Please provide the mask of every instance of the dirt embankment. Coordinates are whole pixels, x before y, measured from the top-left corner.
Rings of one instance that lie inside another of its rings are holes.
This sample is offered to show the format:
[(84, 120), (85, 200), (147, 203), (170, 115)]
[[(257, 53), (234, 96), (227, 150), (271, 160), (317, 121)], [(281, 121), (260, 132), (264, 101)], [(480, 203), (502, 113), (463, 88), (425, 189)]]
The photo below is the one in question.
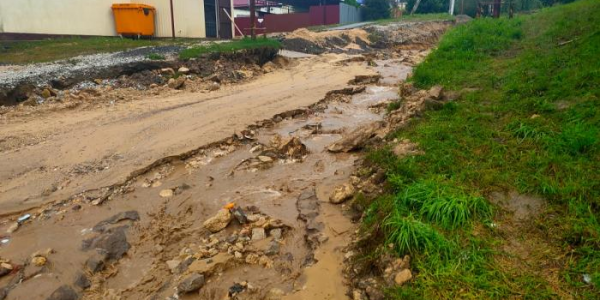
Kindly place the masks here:
[[(2, 152), (7, 158), (0, 166), (3, 211), (34, 207), (28, 214), (6, 216), (0, 224), (3, 234), (0, 243), (0, 299), (166, 299), (348, 299), (353, 293), (376, 300), (375, 285), (348, 290), (356, 274), (344, 273), (344, 261), (353, 258), (349, 245), (356, 229), (346, 211), (354, 194), (376, 193), (383, 174), (364, 174), (354, 170), (361, 160), (359, 150), (384, 138), (390, 127), (405, 123), (423, 109), (439, 107), (440, 100), (417, 96), (398, 111), (385, 116), (385, 107), (398, 99), (397, 84), (409, 75), (412, 65), (426, 54), (418, 44), (415, 50), (393, 48), (367, 52), (359, 56), (328, 54), (290, 61), (282, 60), (256, 70), (248, 70), (254, 63), (242, 64), (235, 71), (253, 71), (251, 76), (238, 84), (222, 84), (218, 90), (204, 89), (202, 85), (214, 86), (213, 77), (188, 78), (179, 90), (164, 85), (146, 91), (127, 88), (101, 90), (98, 95), (90, 95), (71, 108), (48, 105), (15, 108), (3, 115), (0, 138), (22, 142), (7, 144)], [(400, 266), (394, 274), (407, 268)]]

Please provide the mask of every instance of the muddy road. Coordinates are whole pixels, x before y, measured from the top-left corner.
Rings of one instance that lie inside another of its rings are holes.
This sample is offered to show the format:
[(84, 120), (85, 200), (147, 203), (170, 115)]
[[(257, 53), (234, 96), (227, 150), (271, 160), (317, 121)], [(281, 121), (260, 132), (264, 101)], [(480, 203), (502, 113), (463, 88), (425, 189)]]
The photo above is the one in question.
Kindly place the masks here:
[[(374, 193), (377, 186), (357, 184), (354, 174), (362, 159), (359, 150), (365, 142), (385, 138), (386, 106), (398, 98), (398, 84), (408, 76), (413, 65), (423, 59), (432, 43), (447, 25), (443, 24), (434, 32), (422, 29), (411, 33), (418, 38), (421, 31), (425, 37), (411, 46), (410, 42), (355, 54), (356, 44), (316, 56), (290, 58), (286, 65), (239, 84), (224, 85), (217, 91), (167, 91), (163, 93), (135, 92), (134, 100), (47, 110), (37, 114), (26, 109), (2, 115), (0, 133), (4, 142), (0, 164), (0, 206), (4, 215), (0, 227), (0, 299), (349, 299), (353, 296), (343, 269), (352, 251), (348, 248), (356, 230), (349, 208), (342, 204), (357, 192), (354, 185)], [(397, 115), (405, 123), (410, 115)]]
[(342, 67), (335, 64), (337, 60), (345, 59), (343, 55), (330, 55), (296, 60), (293, 66), (260, 77), (246, 84), (226, 86), (216, 92), (196, 94), (184, 92), (180, 95), (151, 97), (105, 107), (82, 110), (61, 111), (43, 116), (3, 120), (0, 130), (0, 134), (5, 140), (27, 137), (29, 142), (4, 151), (0, 163), (0, 211), (6, 213), (38, 206), (46, 202), (59, 200), (84, 191), (124, 182), (133, 171), (144, 167), (161, 158), (186, 152), (228, 137), (259, 120), (269, 118), (278, 113), (309, 105), (324, 97), (327, 91), (341, 88), (356, 75), (373, 73), (362, 66), (355, 64)]

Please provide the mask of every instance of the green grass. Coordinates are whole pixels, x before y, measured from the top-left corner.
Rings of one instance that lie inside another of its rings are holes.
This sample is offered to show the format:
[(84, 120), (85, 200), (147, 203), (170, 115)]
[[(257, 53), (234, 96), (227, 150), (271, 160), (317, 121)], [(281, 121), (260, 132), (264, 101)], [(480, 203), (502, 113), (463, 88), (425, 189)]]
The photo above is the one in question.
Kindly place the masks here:
[(407, 13), (400, 18), (381, 19), (374, 21), (378, 24), (386, 24), (406, 21), (407, 22), (427, 21), (446, 20), (454, 20), (455, 17), (447, 13), (439, 13), (417, 14), (410, 15)]
[(159, 54), (155, 53), (150, 53), (152, 54), (147, 55), (147, 58), (151, 60), (164, 60), (166, 59), (164, 55)]
[(0, 63), (11, 64), (20, 64), (44, 62), (70, 58), (80, 55), (121, 51), (134, 48), (148, 46), (155, 46), (177, 44), (184, 44), (196, 41), (195, 39), (180, 39), (172, 40), (168, 39), (146, 40), (137, 40), (115, 37), (91, 37), (89, 38), (60, 38), (35, 41), (18, 41), (12, 42), (4, 41), (0, 42)]
[(281, 49), (281, 44), (278, 40), (267, 38), (258, 38), (255, 40), (248, 38), (243, 38), (243, 39), (231, 41), (232, 42), (212, 43), (210, 44), (186, 49), (180, 52), (180, 59), (186, 60), (187, 59), (196, 58), (209, 53), (231, 53), (243, 50), (262, 48), (270, 48)]
[[(599, 299), (600, 292), (600, 144), (600, 1), (582, 0), (570, 4), (544, 9), (535, 14), (509, 19), (481, 19), (453, 28), (442, 39), (437, 48), (414, 70), (413, 83), (422, 89), (441, 83), (446, 89), (461, 91), (461, 98), (444, 106), (441, 110), (428, 112), (408, 127), (393, 134), (395, 138), (415, 141), (426, 154), (398, 159), (387, 147), (372, 150), (367, 158), (387, 170), (390, 194), (376, 199), (367, 210), (365, 224), (371, 226), (381, 221), (384, 226), (382, 242), (395, 244), (399, 255), (413, 253), (415, 280), (409, 286), (390, 289), (387, 296), (392, 299), (556, 299), (569, 295), (577, 299)], [(546, 199), (547, 205), (541, 216), (521, 229), (517, 241), (532, 252), (524, 261), (504, 250), (511, 237), (502, 234), (510, 216), (492, 213), (491, 205), (484, 198), (492, 193), (510, 191), (540, 196)], [(546, 270), (550, 261), (559, 271), (555, 282)], [(591, 283), (584, 282), (583, 275), (589, 275)]]

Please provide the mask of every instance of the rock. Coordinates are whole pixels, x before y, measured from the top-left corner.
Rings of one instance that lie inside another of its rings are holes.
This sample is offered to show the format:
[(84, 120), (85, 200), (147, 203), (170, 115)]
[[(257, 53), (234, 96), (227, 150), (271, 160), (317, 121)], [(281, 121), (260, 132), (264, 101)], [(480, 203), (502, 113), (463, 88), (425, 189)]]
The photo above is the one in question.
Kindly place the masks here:
[(171, 76), (175, 74), (175, 73), (174, 69), (170, 68), (163, 68), (159, 71), (161, 71), (161, 74), (166, 75), (167, 75)]
[(178, 69), (178, 73), (184, 74), (188, 74), (190, 71), (190, 69), (186, 67), (183, 66)]
[(49, 89), (45, 89), (41, 92), (41, 96), (45, 99), (46, 99), (52, 96), (52, 95)]
[(334, 204), (338, 204), (343, 202), (349, 199), (354, 195), (355, 191), (355, 189), (353, 185), (349, 183), (345, 183), (337, 187), (332, 193), (329, 198), (330, 202)]
[(265, 252), (265, 254), (269, 256), (276, 255), (279, 253), (280, 249), (280, 244), (276, 240), (272, 240), (269, 244), (269, 246)]
[(424, 152), (418, 149), (418, 145), (409, 141), (410, 140), (405, 140), (395, 146), (392, 151), (393, 151), (395, 155), (401, 158), (408, 156), (419, 155), (424, 154)]
[(203, 226), (210, 231), (214, 233), (222, 230), (228, 226), (233, 217), (229, 210), (227, 209), (222, 209), (218, 211), (216, 215), (210, 218), (203, 223)]
[(115, 228), (108, 230), (102, 234), (91, 239), (84, 240), (82, 244), (82, 250), (96, 249), (96, 250), (100, 249), (104, 250), (97, 252), (101, 255), (106, 255), (106, 259), (112, 259), (117, 260), (121, 258), (129, 249), (130, 245), (127, 240), (125, 232), (126, 226)]
[(165, 189), (160, 191), (159, 196), (163, 198), (168, 198), (173, 196), (173, 194), (174, 194), (172, 189)]
[(79, 294), (75, 291), (69, 286), (68, 285), (65, 285), (61, 286), (52, 293), (46, 300), (77, 300), (80, 298)]
[(181, 264), (181, 260), (170, 260), (166, 261), (167, 266), (168, 266), (172, 273), (175, 273), (178, 269), (179, 265)]
[(247, 220), (252, 223), (257, 222), (261, 217), (261, 215), (257, 214), (249, 214), (251, 215), (247, 215)]
[(16, 231), (19, 227), (21, 225), (17, 222), (13, 222), (15, 223), (11, 224), (7, 230), (7, 233), (11, 234), (12, 233)]
[(184, 87), (186, 81), (186, 77), (185, 76), (181, 76), (176, 79), (171, 78), (168, 82), (168, 86), (173, 89), (180, 89)]
[(269, 157), (270, 156), (265, 156), (259, 155), (258, 158), (261, 162), (268, 163), (273, 162), (273, 158)]
[(412, 274), (410, 270), (411, 269), (404, 269), (396, 274), (394, 278), (394, 282), (398, 285), (400, 286), (412, 279)]
[(252, 71), (246, 70), (238, 70), (236, 71), (235, 72), (236, 76), (241, 79), (247, 79), (253, 77), (254, 73)]
[(429, 91), (428, 92), (431, 97), (436, 100), (438, 100), (442, 99), (443, 95), (443, 87), (439, 85), (434, 85), (436, 86), (431, 87)]
[(0, 277), (4, 276), (8, 274), (13, 270), (13, 266), (7, 263), (1, 263), (0, 266)]
[(259, 260), (260, 258), (257, 254), (251, 253), (246, 256), (245, 262), (249, 264), (255, 264), (259, 263)]
[(103, 253), (96, 253), (87, 259), (85, 263), (86, 268), (92, 273), (95, 273), (103, 270), (105, 266), (105, 261), (107, 260), (107, 256), (106, 253), (102, 252)]
[(276, 228), (269, 231), (269, 235), (273, 237), (276, 240), (280, 240), (282, 237), (282, 229), (280, 228)]
[(285, 297), (285, 293), (283, 290), (276, 288), (271, 288), (267, 293), (265, 297), (265, 300), (279, 300), (283, 298), (284, 295)]
[(217, 82), (213, 82), (209, 84), (207, 88), (208, 91), (216, 91), (216, 90), (220, 89), (220, 84)]
[(36, 266), (44, 266), (46, 264), (47, 260), (45, 257), (41, 256), (36, 256), (34, 257), (33, 257), (31, 262)]
[(127, 211), (116, 214), (111, 217), (104, 220), (98, 223), (93, 227), (93, 231), (103, 231), (106, 226), (111, 224), (115, 224), (124, 220), (138, 221), (140, 219), (139, 214), (137, 211)]
[(252, 240), (256, 241), (258, 240), (262, 240), (266, 238), (266, 236), (264, 228), (257, 227), (252, 229)]
[(366, 294), (361, 290), (357, 289), (355, 289), (354, 291), (353, 289), (352, 299), (355, 300), (367, 300)]
[(94, 79), (94, 81), (93, 79), (94, 83), (98, 84), (96, 85), (100, 85), (104, 82), (103, 81), (102, 79)]
[(272, 268), (273, 265), (273, 261), (269, 258), (266, 256), (261, 256), (259, 259), (259, 263), (260, 265), (265, 267), (266, 268)]
[(381, 128), (382, 124), (380, 122), (376, 122), (367, 126), (362, 126), (358, 128), (346, 135), (340, 140), (334, 143), (326, 148), (331, 152), (347, 152), (359, 149), (365, 146), (366, 142), (377, 134), (377, 130)]
[(193, 292), (198, 290), (204, 285), (205, 281), (204, 275), (196, 273), (194, 273), (189, 276), (179, 283), (177, 287), (178, 293), (183, 294)]
[(75, 286), (80, 288), (80, 289), (84, 290), (90, 287), (92, 285), (91, 284), (89, 280), (85, 274), (81, 272), (77, 272), (75, 276), (74, 284)]
[(274, 72), (277, 67), (273, 62), (266, 62), (262, 67), (263, 72), (268, 73)]

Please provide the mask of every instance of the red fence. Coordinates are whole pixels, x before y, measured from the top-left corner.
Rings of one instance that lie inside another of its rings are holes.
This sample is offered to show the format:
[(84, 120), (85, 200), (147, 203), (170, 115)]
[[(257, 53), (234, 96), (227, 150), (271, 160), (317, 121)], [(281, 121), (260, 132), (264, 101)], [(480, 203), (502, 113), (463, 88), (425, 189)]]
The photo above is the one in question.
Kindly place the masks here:
[[(266, 14), (262, 23), (257, 22), (256, 27), (259, 28), (265, 28), (257, 30), (257, 33), (289, 32), (300, 28), (312, 26), (338, 24), (340, 21), (339, 5), (329, 5), (325, 6), (311, 6), (308, 13), (278, 14)], [(245, 36), (250, 34), (250, 17), (235, 17), (235, 24), (244, 32)], [(236, 28), (235, 32), (238, 37), (239, 33)]]

